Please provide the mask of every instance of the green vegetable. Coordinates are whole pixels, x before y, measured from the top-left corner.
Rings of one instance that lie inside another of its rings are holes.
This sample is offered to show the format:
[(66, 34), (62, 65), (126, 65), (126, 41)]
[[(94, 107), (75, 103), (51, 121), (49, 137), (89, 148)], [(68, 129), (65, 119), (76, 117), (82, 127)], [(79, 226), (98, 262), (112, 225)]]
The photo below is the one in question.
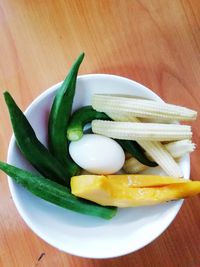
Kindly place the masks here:
[(42, 174), (46, 177), (54, 180), (62, 184), (69, 184), (70, 177), (67, 173), (67, 171), (62, 164), (53, 157), (42, 143), (38, 140), (34, 131), (29, 122), (23, 113), (19, 108), (12, 97), (8, 92), (4, 92), (4, 97), (8, 108), (13, 129), (17, 144), (20, 150), (28, 161)]
[(12, 177), (18, 184), (20, 184), (35, 195), (47, 201), (57, 205), (61, 207), (75, 211), (80, 213), (89, 215), (93, 216), (97, 216), (106, 219), (110, 219), (117, 213), (117, 209), (113, 207), (109, 208), (110, 207), (104, 207), (94, 203), (80, 199), (71, 194), (68, 188), (64, 186), (58, 184), (52, 181), (47, 179), (41, 175), (32, 173), (2, 162), (0, 160), (0, 169), (5, 172), (8, 176)]
[(48, 144), (50, 152), (66, 167), (70, 176), (76, 175), (79, 171), (79, 167), (73, 162), (69, 155), (68, 150), (68, 144), (66, 139), (66, 135), (68, 123), (71, 113), (74, 95), (75, 95), (76, 81), (79, 67), (84, 57), (84, 53), (82, 53), (77, 59), (74, 64), (70, 70), (61, 87), (56, 95), (50, 112), (48, 128), (48, 135), (49, 137)]
[(67, 131), (67, 136), (68, 140), (72, 141), (76, 141), (80, 139), (83, 135), (83, 129), (85, 125), (95, 119), (97, 119), (110, 120), (110, 119), (105, 113), (101, 112), (99, 112), (93, 109), (92, 106), (85, 106), (81, 108), (74, 112), (71, 118)]
[(151, 167), (155, 167), (159, 165), (157, 163), (150, 160), (149, 160), (147, 156), (146, 156), (144, 151), (136, 141), (123, 140), (115, 139), (122, 147), (126, 152), (128, 152), (140, 162), (145, 165)]

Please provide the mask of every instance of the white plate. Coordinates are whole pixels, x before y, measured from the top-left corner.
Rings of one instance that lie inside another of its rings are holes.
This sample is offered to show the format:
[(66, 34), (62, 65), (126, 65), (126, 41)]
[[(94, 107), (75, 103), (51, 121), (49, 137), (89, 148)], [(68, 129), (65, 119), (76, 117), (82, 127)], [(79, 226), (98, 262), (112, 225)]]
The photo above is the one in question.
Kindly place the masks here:
[[(12, 196), (16, 206), (20, 214), (29, 227), (41, 238), (53, 246), (61, 250), (74, 255), (91, 258), (109, 258), (124, 255), (135, 251), (143, 247), (151, 242), (161, 234), (169, 225), (173, 220), (178, 212), (183, 202), (182, 200), (150, 207), (120, 209), (115, 217), (108, 221), (101, 219), (80, 214), (60, 208), (41, 199), (33, 195), (9, 178), (9, 185)], [(158, 101), (162, 101), (157, 95), (147, 88), (131, 80), (117, 76), (100, 74), (78, 76), (76, 93), (74, 103), (74, 108), (90, 104), (91, 96), (96, 93), (104, 93), (123, 94), (130, 95), (152, 99)], [(49, 111), (56, 91), (60, 83), (51, 87), (34, 100), (25, 113), (36, 132), (39, 139), (45, 144), (47, 140), (47, 124)], [(12, 137), (9, 147), (8, 154), (8, 163), (30, 170), (34, 170), (23, 157), (15, 144), (14, 137)], [(189, 156), (185, 156), (180, 163), (185, 178), (189, 178), (190, 168), (190, 163)], [(156, 168), (154, 172), (160, 174), (161, 170)]]

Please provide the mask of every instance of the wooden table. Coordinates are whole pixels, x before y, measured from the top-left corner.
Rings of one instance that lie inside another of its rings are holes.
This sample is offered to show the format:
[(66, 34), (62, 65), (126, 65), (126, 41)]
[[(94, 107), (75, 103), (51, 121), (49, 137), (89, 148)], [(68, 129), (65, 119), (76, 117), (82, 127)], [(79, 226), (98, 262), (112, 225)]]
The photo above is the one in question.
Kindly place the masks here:
[[(112, 73), (133, 79), (151, 88), (165, 100), (172, 103), (184, 105), (200, 111), (200, 0), (86, 0), (82, 1), (18, 0), (0, 0), (0, 138), (1, 142), (0, 159), (5, 161), (11, 133), (11, 127), (2, 94), (6, 88), (10, 91), (20, 106), (25, 109), (33, 99), (50, 86), (62, 80), (74, 60), (81, 51), (85, 51), (86, 55), (84, 62), (81, 67), (80, 74), (91, 73)], [(8, 187), (6, 176), (0, 172), (0, 267), (6, 267), (59, 266), (96, 267), (134, 267), (161, 267), (200, 267), (200, 208), (199, 195), (187, 200), (172, 225), (156, 240), (145, 248), (126, 256), (105, 260), (93, 260), (76, 257), (60, 252), (44, 242), (33, 233), (22, 220), (15, 208)], [(200, 117), (192, 124), (194, 133), (193, 140), (199, 147), (191, 156), (191, 179), (200, 179), (200, 136), (199, 131)]]

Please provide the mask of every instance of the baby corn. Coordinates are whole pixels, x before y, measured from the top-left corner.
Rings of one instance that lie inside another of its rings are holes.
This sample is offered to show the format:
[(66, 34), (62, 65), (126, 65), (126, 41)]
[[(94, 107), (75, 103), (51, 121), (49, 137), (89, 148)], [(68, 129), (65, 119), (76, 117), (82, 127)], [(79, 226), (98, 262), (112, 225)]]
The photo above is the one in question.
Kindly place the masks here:
[(130, 157), (130, 158), (126, 160), (123, 166), (123, 168), (126, 173), (132, 174), (136, 173), (135, 174), (143, 171), (149, 168), (148, 166), (144, 165), (137, 160), (136, 158), (132, 157)]
[(181, 157), (187, 153), (193, 152), (195, 149), (196, 145), (190, 140), (181, 140), (179, 141), (171, 142), (167, 144), (164, 145), (165, 147), (174, 158), (178, 158)]
[(139, 119), (130, 114), (122, 112), (119, 113), (115, 112), (106, 112), (106, 113), (112, 120), (122, 122), (142, 122)]
[(196, 120), (197, 112), (191, 109), (180, 106), (169, 104), (163, 102), (159, 102), (151, 100), (138, 99), (129, 97), (124, 97), (108, 95), (94, 95), (92, 101), (92, 107), (98, 111), (109, 113), (109, 112), (114, 113), (124, 113), (129, 116), (144, 118), (149, 118), (160, 119), (169, 121), (170, 120)]
[(160, 142), (154, 142), (150, 141), (140, 140), (138, 142), (143, 149), (149, 154), (154, 161), (158, 163), (161, 168), (169, 175), (175, 177), (183, 177), (182, 172), (179, 166), (173, 158), (165, 148)]
[[(173, 156), (171, 157), (177, 158), (181, 157), (186, 154), (189, 153), (193, 152), (195, 149), (195, 144), (194, 144), (189, 140), (182, 140), (180, 141), (172, 142), (168, 144), (165, 144), (164, 146), (168, 152)], [(138, 160), (133, 157), (129, 157), (125, 162), (123, 168), (124, 169), (126, 173), (138, 173), (145, 170), (149, 168), (148, 166), (144, 165), (138, 161)]]
[[(93, 132), (117, 139), (136, 140), (151, 158), (160, 165), (160, 166), (168, 175), (176, 177), (182, 177), (182, 173), (180, 168), (173, 157), (179, 157), (186, 153), (193, 151), (195, 147), (190, 140), (182, 140), (185, 139), (190, 139), (192, 136), (191, 127), (189, 126), (176, 124), (165, 124), (172, 120), (192, 120), (196, 118), (197, 112), (193, 110), (173, 105), (155, 101), (108, 95), (94, 95), (92, 104), (94, 109), (104, 112), (116, 122), (100, 121), (92, 121), (92, 128)], [(129, 158), (124, 165), (124, 170), (129, 173), (135, 173), (146, 169), (146, 167), (133, 158)], [(150, 123), (142, 122), (138, 119), (157, 121), (161, 121), (165, 123)], [(161, 144), (162, 141), (176, 141), (166, 145)]]
[[(161, 130), (161, 129), (156, 133), (157, 129), (154, 124), (151, 130), (146, 129), (153, 124), (140, 123), (134, 122), (136, 123), (126, 122), (128, 123), (120, 122), (112, 122), (108, 121), (94, 120), (92, 123), (92, 131), (95, 133), (101, 134), (112, 138), (121, 139), (136, 140), (152, 158), (156, 162), (160, 165), (163, 170), (169, 175), (175, 177), (182, 177), (182, 173), (181, 170), (176, 162), (169, 153), (160, 142), (150, 141), (148, 140), (160, 140), (162, 141), (172, 138), (172, 140), (178, 138), (179, 133), (182, 140), (184, 131), (181, 132), (179, 127), (184, 128), (189, 126), (181, 125), (172, 125), (174, 124), (166, 125), (167, 124), (162, 125), (165, 129)], [(135, 126), (139, 125), (141, 130), (135, 132)], [(166, 129), (171, 129), (167, 136), (167, 131)], [(171, 133), (174, 126), (174, 134)], [(172, 136), (169, 138), (169, 134)], [(177, 136), (174, 138), (175, 134)], [(157, 136), (157, 138), (154, 137)]]
[(190, 139), (192, 136), (191, 127), (187, 125), (165, 124), (148, 123), (132, 122), (118, 122), (110, 121), (96, 120), (92, 120), (92, 131), (95, 133), (100, 134), (117, 139), (128, 140), (134, 140), (138, 141), (138, 140), (161, 141), (172, 141), (186, 139)]

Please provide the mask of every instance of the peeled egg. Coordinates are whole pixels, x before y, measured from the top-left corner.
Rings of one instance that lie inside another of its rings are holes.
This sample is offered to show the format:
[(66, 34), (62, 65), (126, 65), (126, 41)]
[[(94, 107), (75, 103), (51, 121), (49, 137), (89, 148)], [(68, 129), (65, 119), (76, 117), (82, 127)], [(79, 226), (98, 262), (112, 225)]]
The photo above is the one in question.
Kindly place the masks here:
[(95, 134), (85, 134), (79, 141), (75, 141), (70, 143), (69, 147), (69, 151), (70, 155), (75, 162), (82, 168), (86, 170), (91, 173), (98, 174), (110, 174), (118, 172), (122, 167), (124, 163), (125, 159), (125, 155), (123, 150), (119, 144), (114, 140), (110, 138)]

